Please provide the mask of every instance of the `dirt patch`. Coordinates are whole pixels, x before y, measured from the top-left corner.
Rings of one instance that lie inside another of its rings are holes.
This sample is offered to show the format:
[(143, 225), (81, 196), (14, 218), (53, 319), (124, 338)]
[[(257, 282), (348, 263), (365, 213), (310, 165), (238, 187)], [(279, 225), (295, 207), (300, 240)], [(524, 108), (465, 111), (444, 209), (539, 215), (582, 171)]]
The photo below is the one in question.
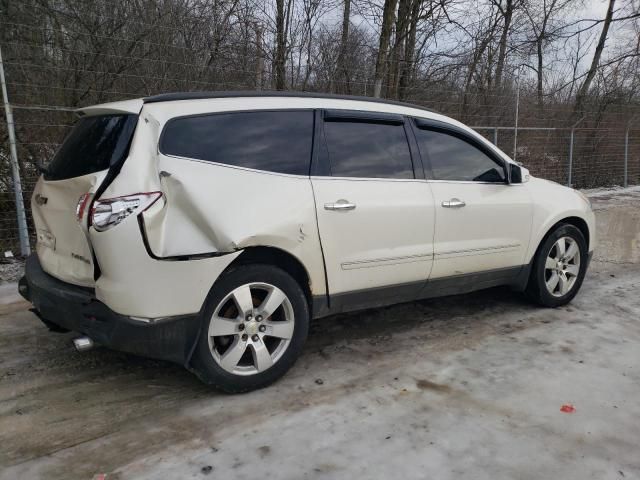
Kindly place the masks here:
[(423, 390), (427, 390), (434, 391), (442, 393), (449, 393), (453, 390), (450, 386), (433, 382), (429, 380), (423, 379), (416, 380), (416, 385), (419, 389)]

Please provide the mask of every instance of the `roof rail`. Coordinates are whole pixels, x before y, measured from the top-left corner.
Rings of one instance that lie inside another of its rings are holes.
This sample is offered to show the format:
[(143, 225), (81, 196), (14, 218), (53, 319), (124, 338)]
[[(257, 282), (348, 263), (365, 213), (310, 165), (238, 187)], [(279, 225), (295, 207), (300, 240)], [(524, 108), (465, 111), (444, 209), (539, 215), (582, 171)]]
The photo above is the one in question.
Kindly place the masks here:
[(436, 113), (435, 111), (421, 106), (403, 102), (371, 97), (310, 92), (290, 91), (196, 91), (192, 92), (185, 92), (165, 93), (143, 98), (144, 103), (155, 103), (184, 100), (226, 98), (245, 97), (291, 97), (314, 98), (347, 100), (362, 101), (408, 107)]

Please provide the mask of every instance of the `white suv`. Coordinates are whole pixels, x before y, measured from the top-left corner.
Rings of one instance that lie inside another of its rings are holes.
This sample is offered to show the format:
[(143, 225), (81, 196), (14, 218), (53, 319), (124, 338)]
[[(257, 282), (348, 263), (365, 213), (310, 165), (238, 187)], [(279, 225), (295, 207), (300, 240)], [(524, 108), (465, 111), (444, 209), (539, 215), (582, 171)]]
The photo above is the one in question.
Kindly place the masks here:
[(80, 346), (96, 343), (132, 353), (174, 361), (186, 366), (204, 381), (230, 393), (264, 387), (284, 374), (292, 365), (304, 345), (310, 319), (348, 311), (505, 285), (527, 292), (537, 303), (552, 307), (568, 303), (580, 289), (594, 245), (594, 217), (587, 198), (571, 189), (534, 177), (480, 135), (455, 120), (415, 106), (363, 98), (313, 94), (228, 92), (171, 94), (81, 108), (80, 119), (38, 182), (31, 202), (37, 237), (37, 254), (29, 258), (19, 291), (34, 304), (36, 313), (53, 330), (81, 332)]

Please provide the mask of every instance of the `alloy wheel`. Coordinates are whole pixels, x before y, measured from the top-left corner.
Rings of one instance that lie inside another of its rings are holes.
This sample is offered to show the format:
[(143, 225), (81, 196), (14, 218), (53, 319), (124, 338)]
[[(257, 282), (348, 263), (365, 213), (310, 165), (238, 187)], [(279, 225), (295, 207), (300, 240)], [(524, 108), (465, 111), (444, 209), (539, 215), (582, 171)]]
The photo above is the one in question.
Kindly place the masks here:
[(251, 375), (263, 372), (276, 363), (283, 355), (292, 339), (294, 328), (294, 311), (290, 300), (282, 290), (272, 284), (255, 282), (239, 286), (229, 293), (216, 307), (209, 324), (208, 337), (210, 351), (217, 364), (227, 372), (237, 375)]
[(547, 256), (545, 263), (545, 282), (548, 292), (555, 297), (561, 297), (569, 293), (575, 284), (580, 271), (580, 250), (575, 239), (565, 236), (558, 239), (551, 248)]

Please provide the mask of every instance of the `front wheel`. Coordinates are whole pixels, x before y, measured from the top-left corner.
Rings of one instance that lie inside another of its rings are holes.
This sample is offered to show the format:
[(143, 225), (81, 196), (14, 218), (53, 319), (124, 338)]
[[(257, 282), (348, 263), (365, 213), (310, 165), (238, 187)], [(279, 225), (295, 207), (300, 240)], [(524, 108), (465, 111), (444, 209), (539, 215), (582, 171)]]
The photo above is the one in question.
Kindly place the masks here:
[(296, 360), (307, 338), (309, 319), (309, 307), (303, 291), (297, 282), (285, 271), (271, 265), (241, 265), (223, 274), (211, 290), (205, 304), (202, 329), (192, 362), (195, 371), (202, 380), (228, 393), (240, 393), (264, 387), (283, 376)]
[(580, 288), (586, 272), (588, 256), (586, 242), (582, 233), (577, 227), (567, 224), (562, 224), (550, 234), (539, 247), (535, 257), (529, 282), (527, 288), (527, 293), (535, 302), (548, 307), (557, 307), (569, 303), (575, 296)]

